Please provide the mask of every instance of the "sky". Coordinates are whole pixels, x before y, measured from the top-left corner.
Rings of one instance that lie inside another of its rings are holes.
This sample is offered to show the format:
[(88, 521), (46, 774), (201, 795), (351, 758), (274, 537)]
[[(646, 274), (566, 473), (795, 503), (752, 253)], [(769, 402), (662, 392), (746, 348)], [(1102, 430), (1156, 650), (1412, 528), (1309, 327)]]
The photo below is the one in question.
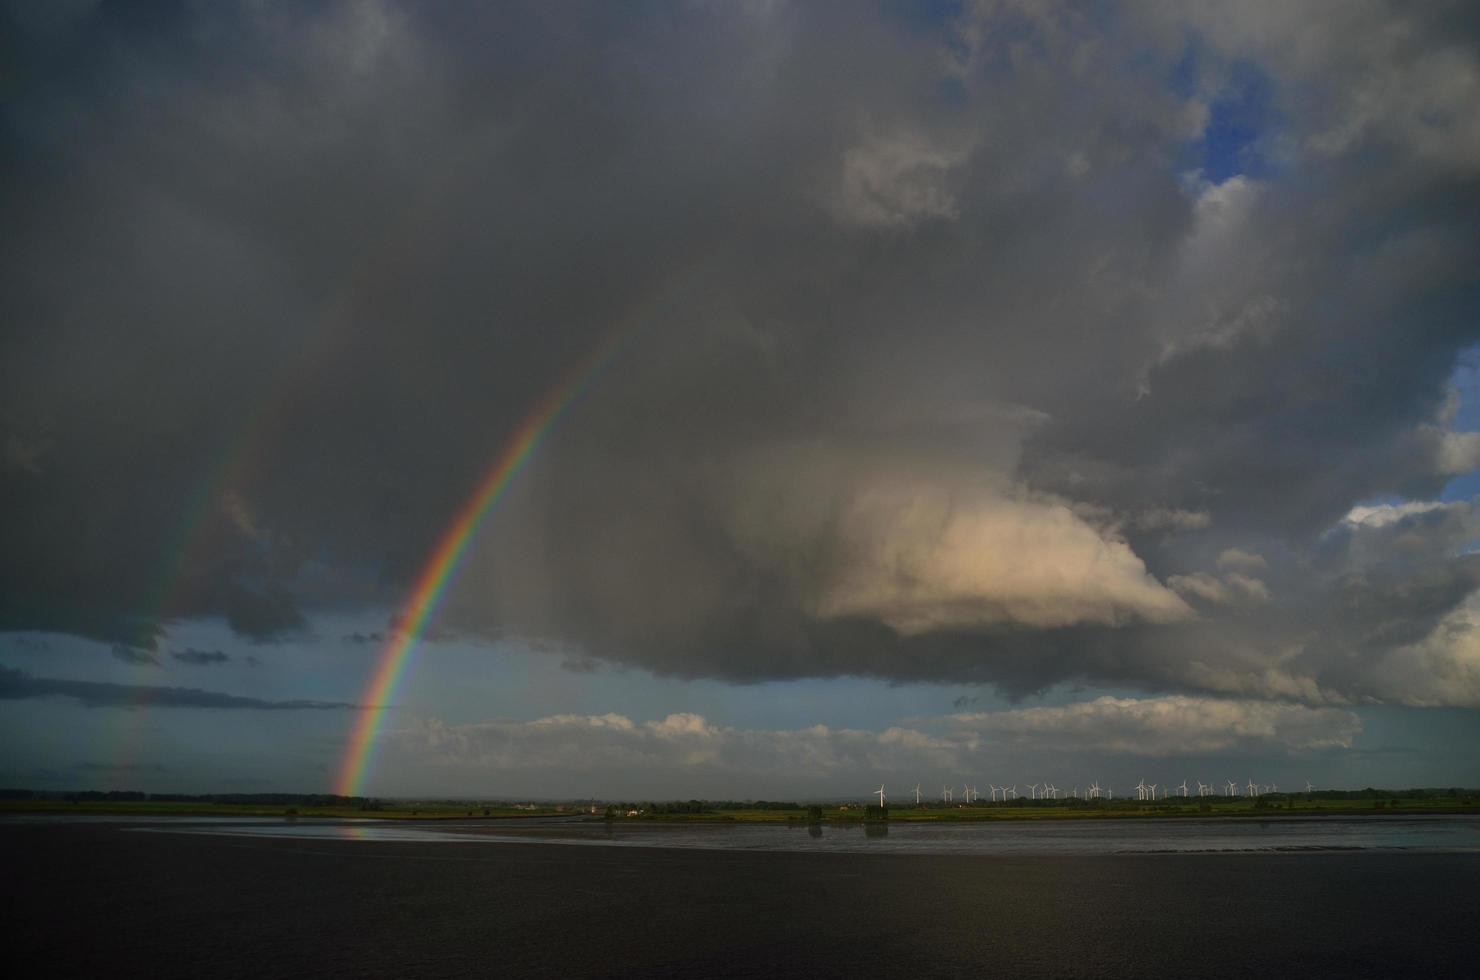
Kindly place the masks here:
[(1473, 4), (1129, 2), (304, 4), (5, 2), (0, 23), (0, 786), (188, 792), (321, 792), (497, 798), (821, 798), (950, 785), (1256, 781), (1285, 788), (1480, 785), (1480, 138), (1480, 16)]

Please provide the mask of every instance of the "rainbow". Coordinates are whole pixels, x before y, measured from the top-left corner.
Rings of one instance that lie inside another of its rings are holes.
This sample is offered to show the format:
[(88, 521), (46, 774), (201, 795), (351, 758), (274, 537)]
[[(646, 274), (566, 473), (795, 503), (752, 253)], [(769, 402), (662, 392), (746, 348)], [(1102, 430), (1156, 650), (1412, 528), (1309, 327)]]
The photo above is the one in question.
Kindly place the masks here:
[(359, 703), (355, 724), (333, 790), (341, 796), (360, 796), (374, 760), (375, 740), (429, 618), (435, 612), (481, 523), (565, 411), (575, 402), (614, 357), (624, 333), (619, 330), (560, 384), (538, 402), (504, 444), (484, 476), (440, 539), (418, 576), (391, 637), (374, 666), (370, 680)]

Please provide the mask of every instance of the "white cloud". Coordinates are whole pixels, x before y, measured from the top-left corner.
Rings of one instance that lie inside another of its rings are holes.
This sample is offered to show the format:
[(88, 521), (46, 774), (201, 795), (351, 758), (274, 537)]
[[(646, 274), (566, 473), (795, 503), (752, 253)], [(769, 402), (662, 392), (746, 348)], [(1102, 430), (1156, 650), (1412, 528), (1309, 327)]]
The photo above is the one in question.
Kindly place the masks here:
[(920, 484), (901, 478), (876, 482), (857, 493), (837, 518), (838, 536), (846, 549), (838, 570), (825, 585), (816, 610), (822, 616), (872, 616), (905, 634), (1000, 623), (1053, 627), (1087, 622), (1114, 625), (1137, 619), (1162, 623), (1191, 617), (1186, 604), (1147, 572), (1142, 561), (1123, 540), (1097, 532), (1064, 504), (1053, 499), (993, 494), (989, 489)]
[(843, 153), (841, 172), (834, 209), (837, 217), (845, 223), (878, 228), (906, 227), (927, 219), (955, 219), (958, 215), (958, 203), (951, 189), (951, 174), (966, 158), (965, 150), (944, 146), (918, 134), (901, 133), (885, 137), (869, 136)]
[(1168, 586), (1180, 594), (1194, 596), (1216, 604), (1227, 603), (1231, 598), (1228, 588), (1216, 577), (1202, 571), (1189, 575), (1173, 575), (1168, 578)]
[(1220, 553), (1216, 561), (1219, 568), (1232, 569), (1244, 572), (1253, 572), (1268, 569), (1268, 563), (1264, 557), (1256, 553), (1237, 548), (1229, 548)]
[(1457, 432), (1447, 431), (1442, 434), (1439, 445), (1438, 461), (1439, 471), (1446, 475), (1456, 475), (1463, 474), (1480, 467), (1480, 432)]
[(433, 717), (387, 735), (391, 758), (403, 765), (511, 774), (555, 773), (579, 778), (642, 778), (704, 780), (744, 777), (816, 785), (834, 775), (848, 781), (877, 773), (963, 774), (986, 767), (1010, 767), (1049, 753), (1115, 754), (1150, 757), (1221, 753), (1322, 750), (1350, 747), (1361, 726), (1356, 716), (1345, 709), (1207, 698), (1173, 696), (1142, 699), (1105, 697), (1073, 705), (948, 715), (872, 731), (814, 726), (795, 729), (743, 729), (717, 725), (694, 713), (677, 713), (641, 723), (621, 715), (557, 715), (530, 721), (491, 721), (457, 726)]
[(979, 744), (971, 735), (938, 736), (908, 728), (892, 727), (876, 732), (815, 726), (790, 730), (739, 729), (714, 725), (698, 714), (678, 713), (640, 724), (622, 715), (557, 715), (530, 721), (492, 721), (454, 726), (434, 717), (387, 736), (398, 751), (422, 764), (519, 772), (550, 770), (575, 773), (598, 773), (635, 767), (658, 773), (691, 772), (766, 774), (784, 772), (789, 777), (823, 776), (835, 772), (870, 772), (910, 766), (948, 768)]
[(1228, 572), (1221, 579), (1206, 572), (1198, 572), (1190, 575), (1173, 575), (1168, 578), (1168, 586), (1178, 593), (1199, 598), (1212, 603), (1222, 605), (1241, 602), (1246, 603), (1266, 603), (1270, 598), (1269, 590), (1263, 580), (1238, 572)]
[(1388, 699), (1411, 706), (1427, 706), (1480, 707), (1480, 594), (1474, 594), (1447, 616), (1420, 642), (1399, 647), (1388, 654), (1371, 671), (1374, 685), (1384, 691)]
[(1237, 572), (1231, 572), (1225, 575), (1224, 580), (1244, 601), (1257, 602), (1267, 602), (1270, 598), (1270, 593), (1265, 583), (1260, 579)]
[(1451, 508), (1455, 505), (1434, 501), (1407, 501), (1399, 504), (1361, 505), (1353, 507), (1342, 519), (1343, 523), (1354, 527), (1371, 528), (1382, 528), (1396, 523), (1412, 516)]
[(1362, 727), (1355, 713), (1342, 709), (1282, 703), (1173, 696), (1144, 699), (1106, 697), (1066, 706), (954, 715), (949, 719), (961, 730), (1040, 747), (1158, 756), (1217, 753), (1253, 749), (1314, 750), (1350, 747)]

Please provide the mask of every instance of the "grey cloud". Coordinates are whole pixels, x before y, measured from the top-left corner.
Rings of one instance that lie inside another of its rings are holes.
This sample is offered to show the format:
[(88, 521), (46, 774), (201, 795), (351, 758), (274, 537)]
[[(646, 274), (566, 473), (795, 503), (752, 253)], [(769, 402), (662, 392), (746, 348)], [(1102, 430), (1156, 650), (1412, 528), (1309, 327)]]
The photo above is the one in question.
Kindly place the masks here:
[(89, 773), (126, 774), (137, 773), (160, 773), (168, 771), (167, 767), (160, 764), (130, 763), (106, 763), (83, 761), (76, 764), (73, 768), (78, 771)]
[(110, 649), (111, 656), (127, 664), (134, 665), (160, 666), (160, 660), (150, 651), (121, 644), (114, 644)]
[(279, 710), (322, 710), (353, 709), (355, 705), (349, 703), (308, 700), (265, 700), (191, 688), (136, 685), (35, 677), (24, 671), (0, 665), (0, 701), (56, 697), (72, 698), (86, 707), (145, 707)]
[[(1069, 5), (979, 5), (921, 26), (856, 4), (703, 5), (610, 18), (601, 7), (410, 8), (373, 2), (276, 9), (221, 3), (143, 14), (106, 5), (45, 25), (9, 14), (0, 29), (18, 84), (0, 134), (0, 315), (11, 327), (0, 342), (0, 629), (63, 630), (146, 651), (179, 619), (212, 615), (259, 642), (304, 636), (318, 612), (396, 608), (449, 522), (534, 405), (615, 334), (622, 343), (521, 471), (474, 542), (430, 635), (520, 638), (578, 666), (602, 661), (739, 681), (839, 674), (991, 684), (1019, 696), (1065, 680), (1319, 701), (1440, 700), (1463, 657), (1432, 639), (1480, 584), (1457, 544), (1473, 529), (1468, 507), (1406, 513), (1382, 526), (1347, 519), (1356, 505), (1386, 495), (1426, 501), (1477, 458), (1473, 434), (1456, 431), (1448, 375), (1475, 340), (1476, 172), (1469, 164), (1475, 26), (1458, 5), (1357, 4), (1343, 21), (1289, 14), (1283, 4), (1166, 6), (1131, 2), (1090, 22)], [(1199, 142), (1239, 68), (1267, 85), (1272, 109), (1241, 175), (1210, 177)], [(1395, 650), (1428, 681), (1399, 685)]]
[(174, 660), (191, 665), (206, 666), (230, 662), (231, 656), (219, 650), (200, 650), (192, 648), (188, 648), (184, 650), (172, 651), (170, 655)]

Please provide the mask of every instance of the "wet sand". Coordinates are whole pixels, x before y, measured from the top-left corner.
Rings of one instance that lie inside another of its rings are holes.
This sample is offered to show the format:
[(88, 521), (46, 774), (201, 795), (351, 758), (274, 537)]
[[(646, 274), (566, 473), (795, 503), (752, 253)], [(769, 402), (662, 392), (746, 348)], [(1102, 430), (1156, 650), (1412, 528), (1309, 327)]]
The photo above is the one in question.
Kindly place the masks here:
[(121, 825), (0, 825), (0, 858), (5, 869), (4, 959), (22, 976), (91, 975), (175, 977), (796, 976), (1142, 976), (1174, 970), (1200, 976), (1469, 976), (1480, 956), (1480, 854), (1403, 853), (1175, 854), (1035, 857), (697, 851), (675, 849), (214, 837), (128, 831)]

